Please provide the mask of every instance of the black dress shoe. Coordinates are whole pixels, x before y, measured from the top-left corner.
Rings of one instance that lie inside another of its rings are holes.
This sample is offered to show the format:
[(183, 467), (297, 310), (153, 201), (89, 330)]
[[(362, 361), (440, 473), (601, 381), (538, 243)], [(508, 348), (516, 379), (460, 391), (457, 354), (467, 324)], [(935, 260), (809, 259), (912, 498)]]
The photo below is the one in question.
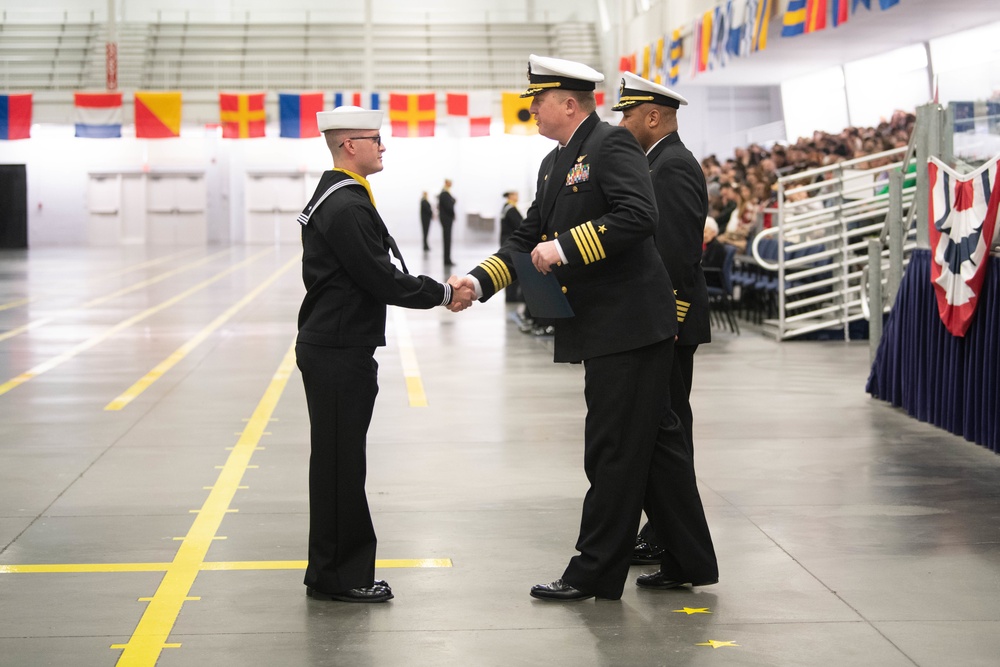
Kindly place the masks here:
[(707, 580), (691, 581), (690, 579), (676, 578), (661, 571), (649, 574), (640, 575), (635, 582), (638, 587), (647, 589), (664, 590), (676, 588), (689, 584), (693, 587), (711, 585), (718, 583), (718, 578)]
[(560, 601), (573, 601), (582, 600), (594, 597), (594, 595), (579, 590), (565, 583), (561, 578), (549, 584), (541, 584), (533, 586), (530, 592), (531, 596), (538, 599)]
[(387, 585), (380, 585), (378, 581), (371, 587), (364, 587), (356, 588), (334, 594), (330, 594), (318, 591), (310, 587), (307, 587), (307, 596), (314, 599), (324, 601), (337, 601), (363, 603), (374, 603), (385, 602), (394, 598), (391, 591)]
[(663, 549), (649, 543), (640, 536), (636, 540), (636, 544), (630, 561), (632, 565), (646, 565), (661, 564)]

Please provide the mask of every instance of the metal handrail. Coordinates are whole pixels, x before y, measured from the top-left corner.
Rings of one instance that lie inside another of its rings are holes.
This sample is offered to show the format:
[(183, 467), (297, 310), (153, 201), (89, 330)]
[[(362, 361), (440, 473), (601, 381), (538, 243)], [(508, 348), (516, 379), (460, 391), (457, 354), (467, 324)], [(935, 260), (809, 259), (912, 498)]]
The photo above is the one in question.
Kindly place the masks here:
[(793, 173), (782, 177), (778, 179), (778, 183), (780, 184), (802, 179), (825, 173), (836, 168), (843, 168), (877, 159), (881, 159), (887, 157), (891, 157), (904, 151), (904, 148), (896, 148), (888, 151), (867, 155), (841, 162), (825, 167), (820, 167), (805, 171)]
[[(900, 168), (904, 177), (911, 162), (915, 162), (916, 154), (916, 133), (913, 133), (909, 140), (905, 157)], [(908, 217), (903, 227), (904, 231), (908, 231), (910, 227), (915, 219), (916, 207), (911, 206)], [(884, 226), (880, 235), (879, 240), (883, 247), (887, 245), (888, 239), (889, 225)]]
[[(867, 297), (867, 253), (868, 239), (881, 236), (892, 204), (887, 181), (880, 180), (883, 173), (912, 164), (915, 151), (912, 140), (907, 146), (781, 177), (778, 181), (777, 205), (763, 210), (777, 222), (772, 228), (760, 231), (749, 246), (749, 253), (763, 270), (776, 272), (778, 280), (777, 319), (767, 321), (766, 330), (775, 330), (778, 338), (785, 339), (822, 329), (843, 326), (846, 338), (848, 323), (867, 318), (862, 301)], [(902, 189), (902, 204), (906, 213), (914, 209), (916, 187)], [(761, 257), (760, 248), (768, 240), (778, 241), (777, 258)], [(868, 167), (869, 161), (894, 159), (893, 163), (878, 167)], [(911, 237), (902, 244), (908, 253), (916, 245)]]

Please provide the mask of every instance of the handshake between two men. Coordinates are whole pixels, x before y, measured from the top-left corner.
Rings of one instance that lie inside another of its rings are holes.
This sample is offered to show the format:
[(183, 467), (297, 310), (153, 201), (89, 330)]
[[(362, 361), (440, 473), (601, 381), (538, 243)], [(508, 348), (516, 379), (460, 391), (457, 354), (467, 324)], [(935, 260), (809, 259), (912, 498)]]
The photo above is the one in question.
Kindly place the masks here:
[(469, 308), (477, 297), (474, 282), (470, 276), (459, 277), (453, 274), (447, 281), (452, 288), (452, 298), (450, 303), (446, 306), (449, 311), (457, 313)]
[[(452, 312), (459, 312), (471, 306), (473, 301), (477, 299), (476, 285), (472, 277), (468, 275), (461, 277), (453, 274), (447, 281), (452, 288), (452, 300), (446, 307)], [(539, 272), (543, 274), (550, 273), (552, 265), (561, 265), (562, 259), (555, 241), (547, 241), (537, 245), (531, 252), (532, 263)]]

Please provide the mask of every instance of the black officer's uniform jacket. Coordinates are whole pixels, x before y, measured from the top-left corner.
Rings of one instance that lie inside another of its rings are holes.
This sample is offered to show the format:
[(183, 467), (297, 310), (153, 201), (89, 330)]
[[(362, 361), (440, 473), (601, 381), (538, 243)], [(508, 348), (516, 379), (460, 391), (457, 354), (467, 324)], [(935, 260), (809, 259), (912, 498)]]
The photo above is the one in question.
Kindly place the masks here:
[(509, 237), (522, 223), (523, 217), (517, 207), (505, 202), (501, 212), (500, 229), (500, 243), (503, 244)]
[(710, 342), (711, 336), (707, 290), (701, 262), (702, 256), (703, 233), (708, 207), (707, 188), (703, 172), (698, 162), (674, 132), (657, 143), (648, 155), (650, 175), (659, 213), (659, 224), (655, 235), (656, 245), (670, 276), (676, 295), (679, 330), (677, 345), (687, 346)]
[(444, 224), (452, 223), (455, 218), (455, 206), (456, 200), (447, 190), (443, 190), (438, 196), (439, 208), (439, 219)]
[(306, 294), (300, 309), (298, 342), (332, 347), (385, 346), (386, 304), (422, 309), (447, 304), (451, 297), (451, 288), (425, 276), (413, 276), (397, 269), (390, 259), (390, 250), (395, 244), (363, 185), (346, 173), (334, 170), (324, 172), (313, 197), (298, 219), (302, 225), (303, 273)]
[(553, 269), (576, 316), (556, 322), (554, 361), (572, 362), (635, 349), (665, 340), (677, 333), (676, 308), (670, 279), (655, 248), (656, 206), (649, 177), (648, 161), (629, 131), (601, 122), (594, 112), (577, 128), (565, 149), (553, 151), (543, 159), (539, 172), (535, 199), (520, 226), (496, 253), (471, 271), (482, 287), (484, 301), (513, 280), (512, 251), (530, 252), (539, 242), (558, 238), (568, 263)]

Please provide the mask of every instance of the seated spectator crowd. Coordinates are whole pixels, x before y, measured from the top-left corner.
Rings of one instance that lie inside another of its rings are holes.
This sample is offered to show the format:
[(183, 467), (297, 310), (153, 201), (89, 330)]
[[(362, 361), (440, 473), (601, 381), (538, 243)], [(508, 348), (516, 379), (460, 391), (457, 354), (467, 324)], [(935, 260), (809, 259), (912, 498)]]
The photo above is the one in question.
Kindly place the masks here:
[[(777, 144), (767, 149), (755, 143), (746, 148), (736, 148), (734, 156), (721, 163), (714, 154), (704, 158), (701, 162), (708, 186), (709, 202), (709, 216), (717, 222), (719, 230), (718, 242), (735, 246), (740, 253), (746, 252), (748, 243), (755, 232), (771, 226), (771, 216), (764, 211), (776, 205), (777, 180), (781, 177), (907, 146), (915, 121), (914, 114), (897, 111), (888, 122), (884, 121), (874, 128), (847, 127), (837, 135), (816, 131), (811, 138), (802, 138), (788, 146)], [(891, 164), (892, 158), (880, 158), (860, 166), (871, 169)], [(814, 179), (806, 178), (800, 185), (812, 183)]]
[[(907, 147), (915, 122), (915, 115), (896, 111), (890, 120), (874, 128), (848, 127), (837, 135), (818, 131), (810, 138), (802, 138), (790, 145), (776, 144), (767, 149), (758, 144), (735, 149), (733, 157), (721, 162), (713, 155), (701, 160), (708, 187), (709, 213), (705, 226), (702, 263), (709, 289), (714, 322), (739, 333), (734, 316), (738, 308), (748, 320), (759, 323), (778, 316), (779, 301), (777, 274), (750, 261), (732, 262), (736, 255), (747, 253), (756, 233), (772, 226), (772, 214), (777, 208), (778, 179), (802, 173), (802, 179), (785, 180), (786, 211), (824, 209), (824, 202), (815, 196), (824, 192), (822, 167)], [(877, 157), (853, 163), (852, 168), (858, 170), (877, 170), (886, 168), (896, 160), (891, 157)], [(760, 245), (760, 256), (769, 261), (776, 260), (778, 249), (776, 240), (768, 239)], [(789, 257), (800, 257), (823, 251), (823, 244), (813, 243), (797, 248)], [(829, 275), (813, 273), (805, 282), (820, 280)], [(873, 177), (876, 183), (888, 178), (888, 170)], [(830, 262), (827, 257), (815, 261), (815, 266)], [(815, 296), (810, 292), (802, 292), (806, 296)], [(875, 192), (882, 195), (887, 188)]]

